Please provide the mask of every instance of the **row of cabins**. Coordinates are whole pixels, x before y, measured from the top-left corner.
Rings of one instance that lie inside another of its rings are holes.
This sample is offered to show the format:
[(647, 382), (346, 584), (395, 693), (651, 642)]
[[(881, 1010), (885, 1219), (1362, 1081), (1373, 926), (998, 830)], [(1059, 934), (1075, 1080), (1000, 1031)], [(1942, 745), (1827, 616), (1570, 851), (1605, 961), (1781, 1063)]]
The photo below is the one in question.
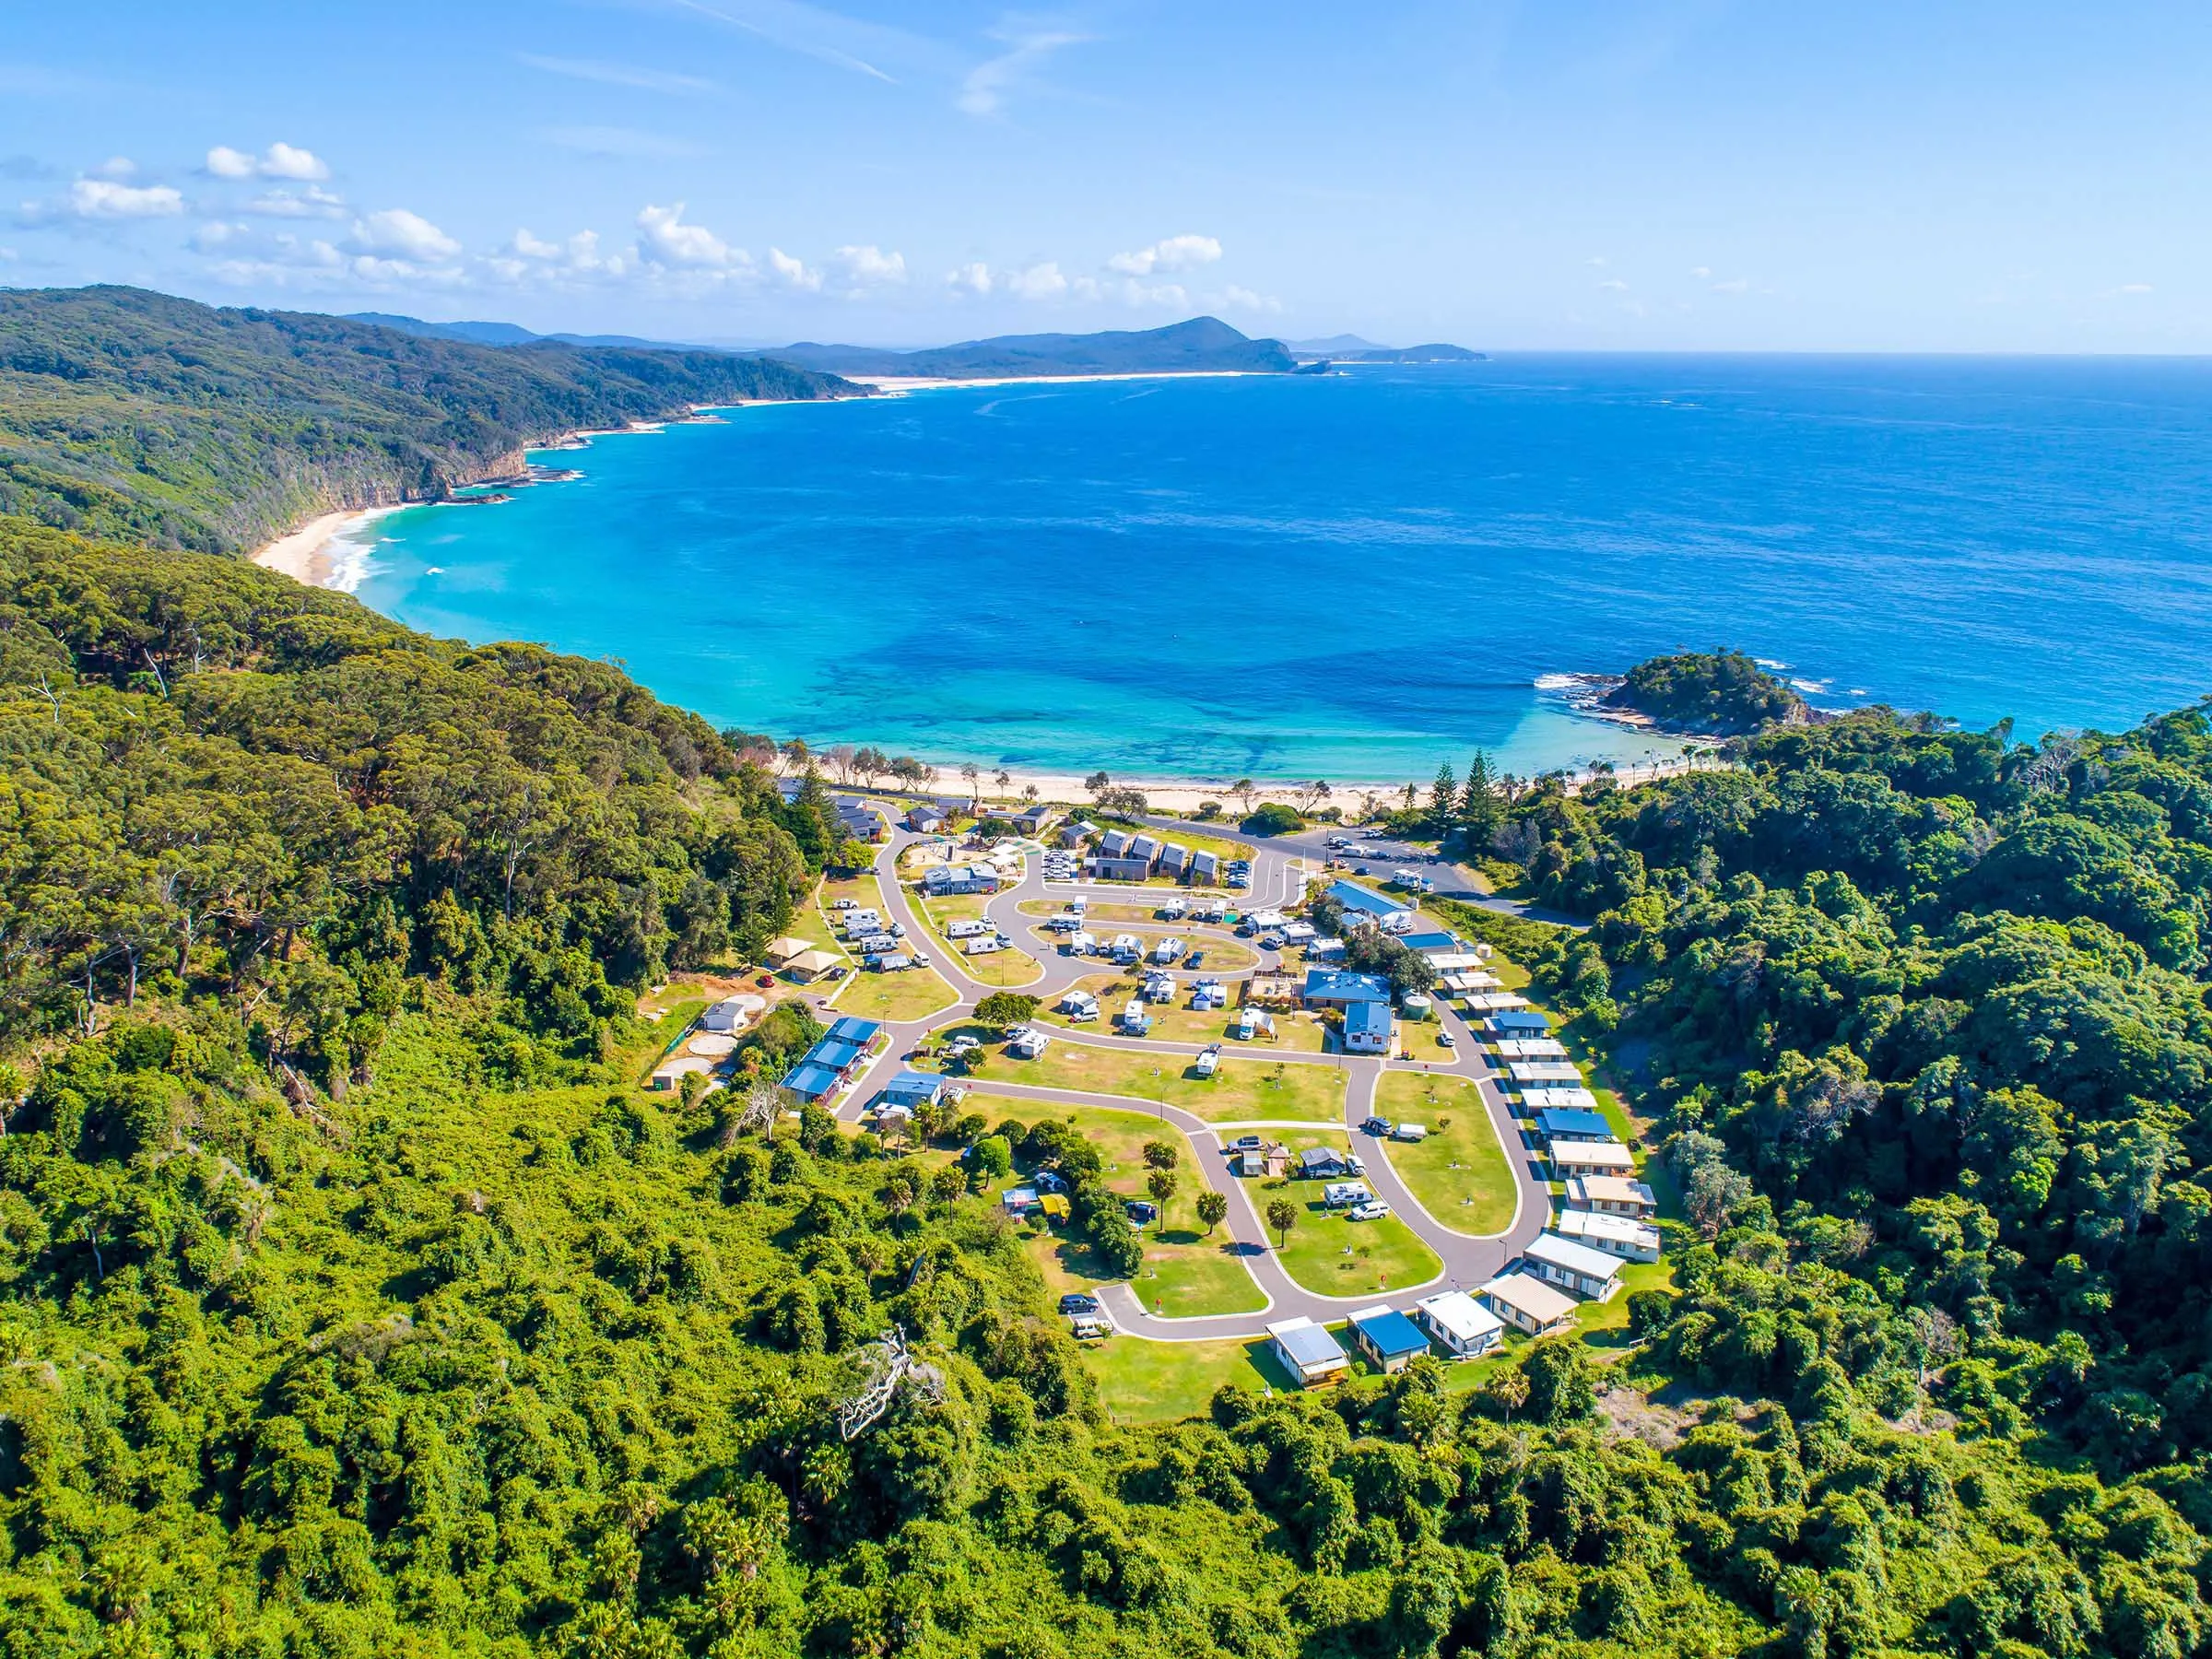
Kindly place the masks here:
[[(936, 801), (920, 803), (908, 809), (902, 820), (906, 829), (916, 833), (930, 834), (945, 832), (958, 816), (973, 812), (974, 802), (944, 797)], [(1038, 804), (1006, 818), (1018, 833), (1038, 839), (1060, 816), (1054, 809)]]
[(1342, 1012), (1344, 1047), (1347, 1053), (1387, 1055), (1394, 1045), (1394, 1019), (1390, 982), (1380, 975), (1325, 968), (1312, 968), (1307, 973), (1300, 999), (1308, 1009), (1336, 1009)]
[(1440, 1349), (1452, 1359), (1475, 1359), (1494, 1350), (1501, 1340), (1505, 1322), (1475, 1293), (1451, 1289), (1417, 1300), (1409, 1312), (1381, 1304), (1352, 1312), (1344, 1330), (1351, 1353), (1321, 1324), (1303, 1316), (1270, 1324), (1266, 1329), (1275, 1356), (1300, 1386), (1324, 1384), (1348, 1376), (1354, 1351), (1387, 1374), (1402, 1371), (1414, 1358)]
[(1096, 853), (1089, 859), (1089, 873), (1100, 879), (1141, 882), (1157, 876), (1198, 886), (1218, 886), (1224, 871), (1218, 854), (1204, 850), (1194, 852), (1173, 842), (1164, 842), (1149, 835), (1115, 830), (1099, 832)]
[(849, 1085), (885, 1043), (884, 1029), (879, 1023), (847, 1015), (837, 1019), (782, 1079), (779, 1086), (789, 1101), (800, 1106), (823, 1104)]

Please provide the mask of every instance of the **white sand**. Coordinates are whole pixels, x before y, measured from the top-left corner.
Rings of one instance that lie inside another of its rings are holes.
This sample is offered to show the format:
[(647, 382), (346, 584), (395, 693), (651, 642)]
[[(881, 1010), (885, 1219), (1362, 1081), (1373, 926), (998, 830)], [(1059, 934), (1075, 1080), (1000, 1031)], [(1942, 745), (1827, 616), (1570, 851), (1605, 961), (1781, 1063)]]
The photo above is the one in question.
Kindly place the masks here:
[(336, 569), (326, 549), (335, 539), (400, 508), (394, 505), (335, 512), (321, 515), (304, 526), (263, 547), (252, 555), (253, 562), (311, 586), (333, 587)]

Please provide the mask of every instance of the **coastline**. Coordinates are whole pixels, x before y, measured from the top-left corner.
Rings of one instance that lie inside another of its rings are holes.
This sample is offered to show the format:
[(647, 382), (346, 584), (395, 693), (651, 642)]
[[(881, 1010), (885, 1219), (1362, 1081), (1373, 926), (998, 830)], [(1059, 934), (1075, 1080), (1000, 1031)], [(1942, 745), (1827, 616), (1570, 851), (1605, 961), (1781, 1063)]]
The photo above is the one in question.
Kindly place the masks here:
[(1154, 371), (1053, 375), (1014, 375), (977, 378), (912, 377), (844, 375), (852, 383), (872, 387), (881, 395), (895, 396), (916, 391), (965, 387), (983, 388), (1031, 384), (1066, 384), (1158, 380), (1244, 378), (1269, 371)]
[(416, 503), (397, 503), (325, 512), (300, 528), (276, 539), (250, 554), (252, 563), (288, 576), (306, 585), (347, 592), (332, 547), (379, 518)]

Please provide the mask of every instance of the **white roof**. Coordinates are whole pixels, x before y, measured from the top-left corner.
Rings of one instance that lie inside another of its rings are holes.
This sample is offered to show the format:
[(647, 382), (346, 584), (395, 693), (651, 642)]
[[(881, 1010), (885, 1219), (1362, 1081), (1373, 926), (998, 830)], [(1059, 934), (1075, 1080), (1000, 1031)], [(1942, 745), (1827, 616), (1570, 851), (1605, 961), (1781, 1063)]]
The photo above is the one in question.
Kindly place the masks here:
[(1634, 1167), (1632, 1156), (1624, 1145), (1617, 1141), (1570, 1142), (1561, 1140), (1550, 1143), (1549, 1156), (1554, 1165), (1631, 1172)]
[(1497, 1039), (1495, 1045), (1500, 1056), (1508, 1060), (1536, 1060), (1565, 1057), (1565, 1046), (1554, 1039)]
[(1660, 1243), (1659, 1230), (1650, 1223), (1617, 1214), (1574, 1209), (1562, 1211), (1554, 1223), (1555, 1230), (1570, 1241), (1593, 1240), (1610, 1240), (1622, 1244), (1653, 1249)]
[(1515, 1083), (1579, 1083), (1582, 1079), (1578, 1068), (1571, 1063), (1547, 1061), (1522, 1061), (1508, 1064), (1508, 1071)]
[[(1440, 973), (1451, 973), (1477, 968), (1483, 959), (1467, 953), (1452, 951), (1439, 951), (1428, 954), (1428, 959)], [(1492, 976), (1486, 973), (1468, 973), (1466, 977), (1488, 986), (1495, 986), (1499, 982)], [(1473, 989), (1474, 984), (1460, 988)]]
[(1462, 1344), (1477, 1340), (1486, 1334), (1501, 1331), (1502, 1324), (1496, 1315), (1467, 1291), (1453, 1290), (1418, 1300), (1415, 1306), (1425, 1313), (1434, 1326)]
[(1654, 1200), (1653, 1191), (1642, 1182), (1632, 1179), (1603, 1174), (1594, 1174), (1576, 1178), (1570, 1185), (1570, 1201), (1576, 1196), (1575, 1187), (1579, 1185), (1581, 1197), (1586, 1202), (1632, 1203), (1641, 1205), (1653, 1204)]
[(1554, 1232), (1545, 1231), (1526, 1246), (1523, 1253), (1528, 1259), (1544, 1263), (1592, 1278), (1609, 1280), (1618, 1275), (1623, 1265), (1618, 1257)]
[(1541, 1324), (1572, 1313), (1577, 1304), (1572, 1298), (1528, 1274), (1505, 1273), (1479, 1287), (1479, 1294), (1524, 1312)]
[(1596, 1110), (1597, 1102), (1594, 1093), (1584, 1087), (1559, 1087), (1528, 1086), (1520, 1090), (1524, 1104), (1531, 1110), (1548, 1108), (1578, 1108)]

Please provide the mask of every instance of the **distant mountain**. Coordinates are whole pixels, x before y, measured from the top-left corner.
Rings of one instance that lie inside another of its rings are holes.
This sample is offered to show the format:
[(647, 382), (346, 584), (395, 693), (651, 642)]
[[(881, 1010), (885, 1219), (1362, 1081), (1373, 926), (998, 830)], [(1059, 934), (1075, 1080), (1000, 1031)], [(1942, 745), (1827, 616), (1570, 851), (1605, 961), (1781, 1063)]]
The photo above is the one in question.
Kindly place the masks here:
[(1350, 363), (1413, 363), (1488, 361), (1488, 354), (1446, 343), (1434, 343), (1403, 347), (1378, 347), (1363, 351), (1335, 354), (1335, 360)]
[(396, 326), (309, 313), (215, 308), (139, 288), (0, 289), (0, 512), (91, 535), (206, 551), (241, 551), (324, 510), (439, 499), (457, 486), (517, 469), (523, 450), (577, 429), (683, 416), (691, 406), (861, 395), (861, 388), (812, 370), (721, 352), (577, 347), (524, 335), (522, 343), (494, 344), (425, 330), (510, 330), (508, 324)]
[(348, 313), (343, 320), (392, 329), (418, 337), (455, 341), (491, 346), (524, 345), (540, 337), (531, 331), (512, 324), (488, 321), (466, 321), (438, 324), (405, 315), (376, 312)]
[(1351, 334), (1340, 334), (1326, 337), (1283, 341), (1286, 347), (1300, 356), (1316, 356), (1343, 357), (1352, 353), (1392, 349)]
[(1215, 318), (1201, 317), (1154, 330), (1001, 336), (940, 347), (906, 351), (804, 342), (764, 352), (770, 358), (842, 376), (970, 379), (1035, 375), (1214, 371), (1287, 372), (1295, 367), (1294, 356), (1277, 340), (1252, 338)]

